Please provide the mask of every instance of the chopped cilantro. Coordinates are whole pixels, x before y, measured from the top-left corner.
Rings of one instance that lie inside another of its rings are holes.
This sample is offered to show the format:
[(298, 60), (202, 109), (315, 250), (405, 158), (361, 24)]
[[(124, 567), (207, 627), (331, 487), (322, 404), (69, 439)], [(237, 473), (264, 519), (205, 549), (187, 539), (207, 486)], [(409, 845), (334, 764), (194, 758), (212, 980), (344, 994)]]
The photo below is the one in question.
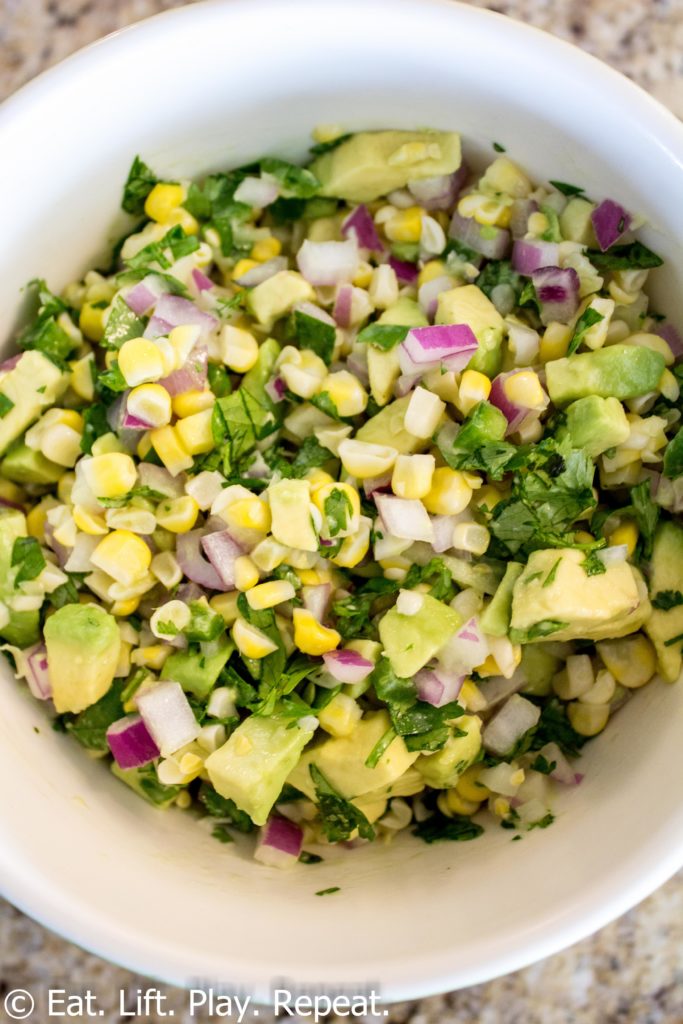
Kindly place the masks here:
[(298, 858), (299, 862), (306, 865), (315, 864), (323, 862), (323, 857), (305, 850), (302, 851)]
[(495, 141), (491, 144), (495, 152), (501, 153), (506, 152), (506, 147), (499, 143)]
[(322, 391), (310, 398), (310, 403), (332, 418), (338, 420), (343, 420), (339, 412), (335, 403), (327, 391)]
[(567, 351), (567, 355), (571, 355), (575, 353), (583, 341), (587, 332), (591, 327), (604, 320), (604, 315), (589, 306), (579, 318), (577, 322)]
[(651, 555), (654, 536), (659, 519), (661, 510), (660, 506), (652, 500), (650, 480), (645, 480), (631, 488), (631, 505), (639, 531), (642, 544), (643, 557), (648, 560)]
[(664, 642), (664, 646), (667, 647), (672, 646), (679, 642), (683, 641), (683, 632), (670, 638)]
[(310, 154), (314, 157), (320, 156), (335, 149), (340, 145), (352, 137), (352, 133), (345, 133), (325, 142), (319, 142), (310, 147)]
[(14, 407), (14, 402), (4, 394), (0, 393), (0, 419), (4, 418)]
[(65, 368), (65, 362), (79, 342), (59, 324), (58, 318), (69, 311), (67, 305), (50, 291), (43, 279), (35, 279), (27, 286), (32, 289), (37, 301), (37, 309), (32, 322), (18, 335), (17, 344), (21, 350), (33, 349), (41, 352), (61, 368)]
[(584, 193), (584, 189), (580, 187), (560, 181), (550, 179), (549, 184), (564, 195), (568, 197), (579, 196)]
[(667, 611), (679, 606), (683, 605), (683, 593), (678, 590), (667, 590), (657, 592), (652, 598), (651, 602), (653, 607), (658, 610)]
[(536, 828), (544, 829), (550, 826), (555, 821), (555, 816), (549, 812), (542, 818), (528, 825), (527, 831), (530, 831)]
[(23, 582), (34, 579), (39, 576), (47, 564), (38, 540), (32, 537), (17, 537), (12, 547), (11, 562), (12, 567), (19, 567), (14, 580), (15, 589)]
[(545, 775), (549, 775), (554, 771), (557, 766), (557, 761), (548, 761), (545, 756), (539, 753), (529, 767), (533, 770)]
[(106, 407), (101, 403), (94, 403), (85, 408), (82, 413), (84, 423), (84, 427), (80, 445), (81, 451), (86, 454), (90, 454), (92, 450), (92, 446), (96, 439), (111, 431), (106, 414)]
[(546, 619), (538, 622), (527, 629), (517, 629), (511, 628), (509, 632), (510, 640), (514, 643), (525, 644), (549, 636), (567, 627), (568, 623), (556, 620)]
[(605, 564), (594, 549), (588, 552), (581, 565), (587, 576), (591, 576), (603, 574), (607, 571)]
[(336, 330), (335, 326), (300, 310), (294, 310), (290, 317), (287, 328), (287, 338), (296, 338), (299, 349), (309, 349), (316, 353), (328, 366), (331, 362), (336, 342)]
[(670, 479), (675, 479), (683, 475), (683, 427), (681, 427), (669, 442), (664, 452), (663, 465), (663, 475)]
[(141, 216), (144, 212), (144, 207), (147, 197), (158, 181), (156, 176), (140, 157), (136, 156), (132, 164), (124, 187), (121, 205), (123, 210), (135, 216)]
[(556, 577), (559, 566), (563, 558), (559, 557), (551, 568), (542, 584), (543, 588), (549, 587), (554, 581)]
[(605, 253), (598, 250), (588, 250), (586, 254), (593, 265), (599, 270), (651, 269), (661, 266), (663, 262), (662, 258), (639, 241), (626, 244), (613, 246)]
[(209, 783), (203, 782), (199, 790), (198, 799), (204, 806), (208, 814), (213, 817), (225, 819), (230, 822), (231, 826), (243, 833), (251, 833), (255, 827), (248, 814), (238, 808), (236, 804), (230, 799), (220, 796)]
[(325, 896), (331, 894), (337, 893), (341, 890), (339, 886), (334, 886), (318, 891), (314, 894), (317, 896)]
[(361, 837), (370, 840), (374, 839), (375, 832), (365, 816), (357, 807), (339, 794), (316, 765), (312, 763), (308, 766), (314, 786), (324, 833), (330, 842), (347, 841), (357, 829)]
[(283, 197), (288, 198), (308, 199), (316, 195), (320, 186), (320, 182), (311, 171), (278, 158), (267, 157), (260, 161), (261, 171), (275, 178), (280, 185)]
[(107, 349), (116, 350), (120, 348), (125, 341), (142, 336), (145, 329), (144, 321), (137, 316), (120, 295), (113, 302), (111, 312), (108, 318), (100, 344)]
[(99, 752), (108, 752), (109, 748), (106, 739), (106, 732), (109, 727), (124, 715), (121, 696), (125, 680), (115, 679), (109, 691), (98, 701), (76, 715), (67, 713), (60, 718), (67, 732), (73, 734), (80, 744), (89, 750)]
[(335, 488), (324, 501), (324, 510), (328, 528), (331, 537), (337, 536), (341, 531), (346, 530), (353, 515), (353, 510), (350, 499), (345, 491)]
[(383, 351), (388, 351), (404, 340), (410, 329), (409, 327), (396, 325), (372, 323), (360, 331), (357, 337), (357, 342), (370, 344), (374, 347)]
[(447, 817), (439, 812), (434, 812), (430, 817), (419, 823), (413, 828), (412, 833), (428, 844), (440, 841), (468, 841), (479, 837), (484, 831), (481, 825), (474, 822), (470, 817), (458, 815)]

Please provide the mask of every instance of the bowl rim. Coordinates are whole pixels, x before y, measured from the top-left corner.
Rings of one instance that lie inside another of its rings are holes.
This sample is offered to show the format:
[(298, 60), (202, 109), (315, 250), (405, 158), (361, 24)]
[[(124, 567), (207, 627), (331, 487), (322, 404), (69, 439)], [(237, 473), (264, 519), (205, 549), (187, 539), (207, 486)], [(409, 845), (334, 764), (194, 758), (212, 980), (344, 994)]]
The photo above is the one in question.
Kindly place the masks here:
[[(405, 967), (398, 959), (387, 958), (378, 972), (390, 1001), (415, 999), (487, 981), (542, 960), (589, 936), (643, 900), (683, 866), (683, 827), (671, 824), (663, 843), (663, 832), (649, 838), (619, 864), (613, 875), (602, 882), (599, 897), (578, 899), (559, 927), (542, 929), (537, 935), (523, 939), (522, 948), (506, 950), (462, 976), (454, 967), (433, 969), (417, 956), (411, 965), (411, 978), (406, 980)], [(102, 919), (98, 911), (83, 904), (69, 902), (66, 916), (64, 901), (46, 874), (35, 875), (29, 865), (10, 861), (8, 852), (0, 849), (0, 891), (11, 903), (51, 930), (103, 958), (139, 974), (177, 985), (187, 985), (169, 945), (154, 944)], [(455, 10), (459, 17), (504, 31), (523, 46), (537, 45), (566, 65), (571, 65), (615, 95), (620, 95), (639, 119), (647, 120), (652, 140), (661, 151), (674, 154), (683, 171), (683, 124), (659, 101), (615, 69), (575, 45), (548, 32), (495, 11), (471, 6), (458, 0), (371, 0), (373, 7), (394, 11), (399, 7), (424, 14), (426, 6), (443, 12)], [(0, 133), (49, 92), (53, 93), (86, 71), (106, 53), (108, 58), (156, 33), (160, 27), (176, 32), (187, 19), (198, 19), (219, 10), (259, 11), (282, 10), (279, 0), (204, 0), (158, 13), (113, 32), (89, 44), (37, 75), (4, 100), (0, 107)], [(288, 15), (320, 13), (320, 0), (289, 0)], [(257, 986), (263, 977), (259, 968), (241, 964), (243, 983)], [(346, 17), (353, 6), (361, 10), (365, 0), (346, 0), (343, 6)], [(327, 0), (330, 9), (340, 0)], [(666, 843), (665, 854), (658, 848)]]

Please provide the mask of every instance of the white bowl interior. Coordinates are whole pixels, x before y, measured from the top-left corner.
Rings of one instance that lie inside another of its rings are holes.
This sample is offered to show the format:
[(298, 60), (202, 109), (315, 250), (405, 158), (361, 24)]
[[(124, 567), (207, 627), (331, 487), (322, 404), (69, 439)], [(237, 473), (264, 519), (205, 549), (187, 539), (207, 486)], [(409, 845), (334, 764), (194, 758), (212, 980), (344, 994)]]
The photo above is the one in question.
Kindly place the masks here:
[[(643, 898), (683, 863), (683, 800), (666, 785), (683, 772), (678, 721), (683, 695), (677, 686), (654, 685), (637, 695), (588, 749), (581, 763), (584, 784), (561, 797), (554, 826), (511, 844), (509, 832), (495, 828), (474, 843), (425, 845), (406, 836), (394, 845), (331, 854), (323, 863), (286, 874), (260, 867), (233, 847), (222, 847), (179, 812), (161, 813), (147, 807), (69, 739), (50, 730), (40, 709), (2, 667), (0, 730), (0, 884), (9, 898), (45, 923), (93, 950), (142, 972), (183, 984), (199, 978), (233, 982), (266, 999), (272, 982), (283, 977), (305, 984), (375, 983), (391, 1000), (470, 984), (518, 967), (573, 942)], [(326, 4), (241, 1), (180, 9), (86, 51), (23, 91), (0, 111), (4, 185), (0, 193), (3, 251), (0, 278), (0, 337), (7, 338), (19, 312), (19, 289), (32, 277), (45, 276), (56, 289), (87, 268), (116, 234), (117, 207), (123, 180), (135, 152), (165, 175), (192, 175), (242, 162), (266, 152), (302, 156), (313, 125), (337, 122), (347, 128), (429, 126), (461, 130), (472, 153), (491, 155), (495, 139), (536, 176), (576, 182), (596, 197), (612, 195), (649, 219), (643, 238), (669, 260), (656, 275), (656, 305), (680, 322), (683, 204), (677, 202), (683, 165), (683, 131), (671, 116), (624, 80), (576, 50), (500, 17), (452, 3), (345, 0)], [(342, 892), (320, 899), (314, 892), (338, 884)]]

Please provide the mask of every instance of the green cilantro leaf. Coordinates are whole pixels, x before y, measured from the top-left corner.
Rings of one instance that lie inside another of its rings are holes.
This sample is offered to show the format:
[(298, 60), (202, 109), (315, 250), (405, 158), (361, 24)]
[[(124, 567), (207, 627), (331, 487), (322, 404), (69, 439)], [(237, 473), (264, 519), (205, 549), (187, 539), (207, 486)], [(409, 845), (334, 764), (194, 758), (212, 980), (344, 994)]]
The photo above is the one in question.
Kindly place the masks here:
[(232, 827), (243, 833), (247, 834), (253, 831), (255, 827), (248, 814), (241, 810), (237, 806), (231, 799), (220, 796), (209, 783), (203, 782), (199, 790), (198, 799), (204, 806), (208, 814), (213, 817), (226, 819)]
[(299, 310), (294, 310), (291, 315), (287, 324), (286, 335), (288, 339), (296, 339), (299, 349), (309, 349), (316, 353), (327, 365), (331, 363), (336, 341), (336, 330), (335, 326)]
[(667, 611), (679, 606), (683, 605), (683, 593), (678, 590), (666, 590), (657, 592), (651, 600), (652, 606), (658, 610)]
[(260, 161), (261, 171), (275, 178), (281, 186), (283, 197), (290, 198), (308, 199), (316, 195), (320, 187), (320, 183), (314, 174), (309, 170), (277, 158), (267, 157)]
[(309, 765), (309, 770), (315, 789), (323, 830), (329, 842), (347, 841), (356, 829), (361, 837), (370, 840), (374, 839), (375, 832), (365, 815), (353, 804), (340, 795), (314, 763)]
[(410, 330), (410, 327), (397, 325), (371, 323), (360, 331), (357, 337), (357, 341), (361, 343), (367, 343), (380, 350), (387, 351), (393, 348), (405, 339)]
[(549, 184), (564, 195), (568, 197), (579, 196), (584, 192), (583, 188), (570, 184), (555, 180), (550, 180)]
[(100, 344), (105, 348), (112, 350), (118, 350), (125, 341), (142, 336), (145, 329), (145, 322), (132, 311), (123, 298), (119, 295), (115, 299), (105, 326), (103, 336)]
[(22, 582), (32, 580), (39, 576), (47, 564), (38, 540), (32, 537), (17, 537), (13, 543), (11, 558), (11, 567), (20, 566), (14, 580), (14, 588), (18, 587)]
[(334, 489), (324, 501), (324, 510), (330, 535), (331, 537), (335, 537), (343, 530), (347, 529), (349, 523), (353, 515), (353, 510), (350, 499), (346, 493), (340, 489)]
[(156, 176), (140, 157), (136, 156), (132, 164), (124, 187), (121, 205), (124, 211), (135, 216), (141, 216), (144, 212), (144, 207), (147, 197), (158, 181)]
[(658, 267), (663, 264), (663, 259), (639, 241), (630, 243), (614, 246), (604, 253), (599, 250), (588, 250), (586, 254), (593, 265), (599, 270), (649, 269)]
[(484, 830), (482, 826), (474, 822), (470, 817), (458, 815), (448, 817), (436, 811), (423, 821), (418, 823), (412, 830), (412, 834), (429, 844), (440, 841), (467, 841), (475, 839), (482, 835)]
[(604, 315), (589, 306), (579, 318), (577, 322), (567, 351), (567, 355), (571, 355), (575, 353), (582, 343), (587, 332), (590, 328), (604, 319)]
[(0, 419), (4, 418), (14, 407), (14, 402), (4, 394), (0, 393)]
[(67, 359), (79, 343), (58, 322), (58, 318), (69, 311), (67, 305), (49, 290), (44, 279), (35, 279), (27, 286), (33, 290), (38, 306), (33, 320), (19, 335), (17, 341), (18, 347), (23, 350), (33, 349), (41, 352), (63, 369)]

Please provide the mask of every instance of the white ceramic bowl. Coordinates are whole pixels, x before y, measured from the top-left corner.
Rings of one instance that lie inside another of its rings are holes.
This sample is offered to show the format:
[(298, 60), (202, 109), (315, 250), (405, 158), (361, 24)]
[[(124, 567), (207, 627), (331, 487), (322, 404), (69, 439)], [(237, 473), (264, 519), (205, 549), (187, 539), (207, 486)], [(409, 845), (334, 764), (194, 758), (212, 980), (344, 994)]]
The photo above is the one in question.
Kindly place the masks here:
[[(683, 864), (683, 746), (680, 729), (683, 689), (655, 684), (638, 694), (588, 749), (582, 764), (586, 781), (562, 800), (555, 825), (512, 844), (508, 832), (495, 828), (474, 843), (427, 846), (413, 839), (331, 856), (321, 865), (278, 874), (220, 845), (179, 813), (150, 810), (68, 738), (51, 732), (39, 707), (3, 668), (0, 683), (0, 886), (9, 899), (45, 924), (97, 953), (149, 975), (183, 984), (195, 978), (230, 980), (266, 999), (272, 980), (284, 976), (303, 984), (376, 983), (388, 999), (401, 999), (468, 985), (526, 965), (585, 936), (641, 900)], [(494, 139), (536, 175), (580, 183), (594, 196), (612, 195), (650, 220), (644, 239), (670, 261), (656, 276), (659, 307), (681, 318), (683, 129), (673, 117), (624, 78), (562, 42), (498, 16), (447, 2), (387, 0), (240, 0), (178, 9), (105, 40), (44, 75), (10, 100), (0, 111), (2, 266), (0, 274), (0, 338), (8, 337), (18, 310), (19, 290), (32, 276), (45, 276), (57, 289), (86, 268), (112, 236), (121, 184), (136, 152), (162, 173), (189, 175), (236, 164), (266, 152), (303, 156), (312, 126), (332, 122), (351, 128), (423, 126), (461, 130), (471, 150), (491, 156)], [(314, 892), (335, 884), (342, 892), (321, 900)]]

